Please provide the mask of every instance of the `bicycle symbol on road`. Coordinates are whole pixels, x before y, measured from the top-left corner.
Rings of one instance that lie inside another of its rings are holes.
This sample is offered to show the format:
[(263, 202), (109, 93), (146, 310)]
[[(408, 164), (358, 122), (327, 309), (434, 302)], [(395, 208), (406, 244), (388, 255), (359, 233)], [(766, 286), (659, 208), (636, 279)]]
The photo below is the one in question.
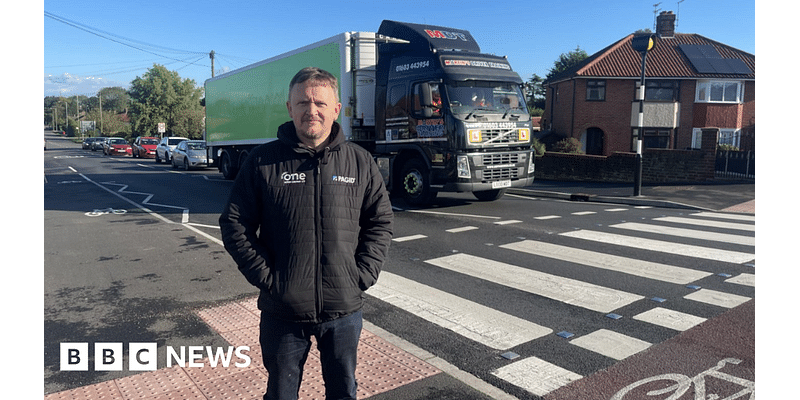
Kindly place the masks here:
[(104, 209), (96, 209), (92, 211), (84, 213), (87, 217), (88, 216), (94, 217), (108, 214), (121, 215), (126, 214), (128, 210), (120, 209), (106, 208)]
[[(731, 358), (727, 358), (718, 362), (716, 366), (700, 373), (693, 378), (680, 374), (671, 373), (659, 375), (644, 379), (627, 386), (614, 395), (610, 400), (623, 400), (628, 393), (635, 389), (653, 382), (663, 380), (676, 382), (674, 384), (662, 389), (653, 390), (646, 392), (647, 396), (656, 396), (672, 392), (675, 392), (663, 400), (673, 400), (678, 399), (689, 390), (693, 383), (695, 387), (695, 400), (755, 400), (755, 382), (728, 374), (720, 371), (726, 364), (739, 364), (742, 360)], [(734, 394), (721, 399), (717, 393), (710, 393), (706, 396), (706, 385), (705, 378), (709, 376), (714, 377), (721, 380), (739, 385), (745, 388)], [(744, 396), (749, 394), (749, 398)]]

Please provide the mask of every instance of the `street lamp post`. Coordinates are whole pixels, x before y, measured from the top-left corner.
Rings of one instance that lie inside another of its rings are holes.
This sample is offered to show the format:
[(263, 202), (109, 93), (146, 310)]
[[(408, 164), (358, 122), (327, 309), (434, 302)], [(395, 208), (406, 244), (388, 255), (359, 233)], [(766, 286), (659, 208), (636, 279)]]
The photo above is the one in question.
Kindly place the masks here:
[(634, 173), (634, 196), (639, 196), (641, 192), (642, 180), (642, 147), (644, 119), (644, 103), (646, 87), (645, 84), (645, 74), (647, 53), (655, 47), (657, 35), (649, 33), (635, 35), (632, 40), (632, 48), (641, 54), (641, 70), (640, 85), (636, 93), (639, 105), (638, 109), (637, 124), (637, 132), (635, 144), (636, 151)]

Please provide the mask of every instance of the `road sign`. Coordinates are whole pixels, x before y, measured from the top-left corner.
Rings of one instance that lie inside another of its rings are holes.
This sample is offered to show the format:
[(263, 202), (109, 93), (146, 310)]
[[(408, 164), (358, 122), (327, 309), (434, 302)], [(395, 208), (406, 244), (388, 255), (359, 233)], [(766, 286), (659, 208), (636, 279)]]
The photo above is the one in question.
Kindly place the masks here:
[(166, 124), (164, 123), (158, 123), (158, 133), (162, 134), (166, 132)]

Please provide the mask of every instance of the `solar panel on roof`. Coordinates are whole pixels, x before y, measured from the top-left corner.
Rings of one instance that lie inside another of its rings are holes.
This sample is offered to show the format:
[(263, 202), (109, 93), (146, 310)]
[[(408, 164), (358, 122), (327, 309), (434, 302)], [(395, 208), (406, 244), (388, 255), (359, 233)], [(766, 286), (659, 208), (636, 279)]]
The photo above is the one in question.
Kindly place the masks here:
[(741, 59), (723, 58), (713, 46), (709, 45), (686, 44), (682, 44), (678, 46), (684, 54), (689, 60), (697, 72), (703, 74), (751, 74), (752, 70)]

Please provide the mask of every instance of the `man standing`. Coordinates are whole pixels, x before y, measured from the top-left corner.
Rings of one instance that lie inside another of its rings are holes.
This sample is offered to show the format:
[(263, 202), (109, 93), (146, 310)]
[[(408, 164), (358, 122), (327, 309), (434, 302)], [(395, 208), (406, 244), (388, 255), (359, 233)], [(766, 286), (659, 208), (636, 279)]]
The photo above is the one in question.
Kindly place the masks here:
[(260, 289), (258, 307), (261, 311), (260, 342), (269, 379), (264, 399), (275, 400), (297, 399), (304, 364), (311, 346), (311, 336), (315, 337), (320, 354), (327, 399), (356, 399), (355, 371), (358, 345), (362, 324), (363, 292), (376, 282), (391, 241), (393, 213), (382, 177), (371, 155), (358, 145), (345, 141), (337, 119), (341, 108), (336, 77), (326, 71), (310, 67), (300, 70), (291, 81), (287, 108), (291, 120), (278, 127), (277, 140), (255, 148), (240, 170), (231, 192), (230, 199), (219, 220), (224, 245), (247, 280)]

